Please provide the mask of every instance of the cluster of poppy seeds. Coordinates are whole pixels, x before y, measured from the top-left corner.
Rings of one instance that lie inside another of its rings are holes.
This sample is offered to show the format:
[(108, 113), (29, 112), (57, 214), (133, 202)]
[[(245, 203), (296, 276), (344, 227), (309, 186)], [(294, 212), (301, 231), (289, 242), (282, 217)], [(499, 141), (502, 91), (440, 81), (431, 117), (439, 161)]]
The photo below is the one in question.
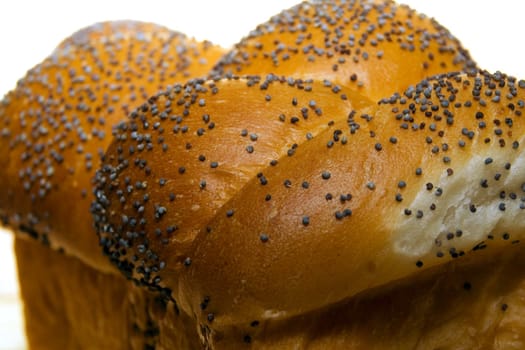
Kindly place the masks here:
[[(250, 32), (248, 36), (238, 43), (232, 51), (223, 57), (215, 67), (215, 74), (263, 74), (269, 72), (297, 76), (304, 78), (321, 76), (327, 79), (343, 83), (360, 90), (375, 99), (405, 88), (404, 80), (407, 72), (388, 72), (394, 75), (390, 86), (381, 86), (375, 81), (367, 81), (370, 73), (376, 67), (414, 65), (409, 77), (418, 79), (447, 71), (471, 70), (475, 65), (468, 53), (448, 31), (434, 20), (426, 17), (405, 6), (396, 4), (389, 0), (374, 2), (358, 0), (345, 1), (341, 0), (304, 2), (280, 13)], [(401, 51), (412, 55), (413, 62), (405, 62), (410, 56), (400, 54)]]
[[(165, 89), (174, 79), (185, 80), (199, 72), (204, 75), (214, 61), (207, 61), (206, 54), (217, 57), (223, 52), (209, 43), (197, 43), (182, 34), (154, 24), (130, 21), (116, 21), (96, 24), (78, 32), (60, 44), (53, 54), (28, 72), (13, 91), (6, 95), (0, 104), (0, 144), (5, 151), (0, 158), (5, 170), (0, 174), (1, 183), (8, 189), (2, 192), (0, 214), (4, 222), (24, 231), (34, 230), (54, 236), (53, 223), (61, 220), (54, 207), (57, 200), (64, 193), (86, 204), (80, 207), (88, 209), (92, 187), (91, 179), (111, 139), (111, 126), (123, 120), (132, 107), (160, 89)], [(57, 234), (70, 236), (73, 232), (61, 232)], [(91, 228), (90, 223), (86, 221), (85, 228)]]

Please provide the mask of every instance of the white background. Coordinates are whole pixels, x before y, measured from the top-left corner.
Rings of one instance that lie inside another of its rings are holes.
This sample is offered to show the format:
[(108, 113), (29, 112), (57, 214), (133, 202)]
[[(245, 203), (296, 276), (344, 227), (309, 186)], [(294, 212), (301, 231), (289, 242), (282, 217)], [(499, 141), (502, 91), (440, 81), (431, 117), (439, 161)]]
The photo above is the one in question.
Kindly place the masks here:
[[(76, 30), (93, 23), (106, 20), (131, 19), (156, 22), (201, 40), (207, 39), (227, 47), (233, 44), (252, 29), (275, 13), (294, 4), (300, 0), (224, 1), (209, 0), (179, 1), (95, 0), (85, 1), (31, 0), (19, 1), (11, 0), (0, 3), (0, 97), (13, 88), (26, 71), (46, 57), (60, 41)], [(459, 0), (406, 0), (402, 2), (436, 19), (458, 37), (481, 67), (493, 71), (499, 70), (525, 80), (525, 33), (520, 0), (477, 1)], [(24, 342), (19, 304), (16, 298), (17, 292), (15, 266), (13, 261), (10, 235), (0, 231), (0, 350), (24, 349)]]

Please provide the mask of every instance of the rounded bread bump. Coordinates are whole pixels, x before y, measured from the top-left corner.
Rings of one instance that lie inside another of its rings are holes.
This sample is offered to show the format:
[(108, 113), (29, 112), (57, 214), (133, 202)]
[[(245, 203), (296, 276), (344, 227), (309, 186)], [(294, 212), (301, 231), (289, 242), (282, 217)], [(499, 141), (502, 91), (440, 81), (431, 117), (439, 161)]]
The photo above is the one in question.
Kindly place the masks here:
[(99, 23), (83, 29), (62, 42), (48, 58), (27, 72), (26, 76), (18, 82), (17, 87), (6, 95), (0, 103), (0, 146), (4, 151), (0, 156), (0, 181), (4, 189), (0, 192), (0, 215), (4, 223), (14, 229), (79, 257), (88, 264), (106, 269), (111, 267), (101, 255), (89, 212), (93, 189), (92, 178), (111, 139), (113, 126), (124, 120), (135, 105), (177, 80), (184, 81), (190, 77), (205, 76), (215, 61), (223, 53), (223, 49), (208, 42), (198, 42), (179, 33), (155, 24), (133, 21), (116, 21)]
[[(335, 117), (350, 114), (354, 108), (362, 110), (369, 108), (371, 102), (350, 90), (323, 82), (288, 79), (270, 75), (264, 79), (256, 76), (243, 78), (235, 77), (209, 81), (195, 80), (183, 85), (176, 85), (153, 98), (132, 113), (130, 121), (119, 126), (98, 175), (94, 216), (105, 252), (125, 274), (144, 285), (171, 289), (180, 303), (177, 293), (181, 271), (192, 265), (192, 259), (188, 257), (196, 238), (214, 216), (224, 207), (224, 218), (235, 220), (238, 208), (226, 208), (228, 202), (253, 180), (263, 187), (271, 185), (265, 174), (268, 169), (275, 167), (285, 158), (292, 158), (300, 145), (313, 139), (330, 128)], [(281, 186), (288, 186), (284, 180)]]
[(437, 74), (455, 71), (471, 71), (477, 67), (468, 52), (452, 34), (434, 19), (419, 13), (405, 5), (400, 5), (390, 0), (372, 1), (359, 0), (355, 1), (327, 0), (323, 1), (305, 1), (276, 15), (266, 22), (259, 25), (238, 43), (219, 62), (215, 68), (216, 74), (265, 74), (270, 73), (304, 79), (327, 79), (339, 84), (351, 86), (373, 101), (403, 90), (425, 78)]

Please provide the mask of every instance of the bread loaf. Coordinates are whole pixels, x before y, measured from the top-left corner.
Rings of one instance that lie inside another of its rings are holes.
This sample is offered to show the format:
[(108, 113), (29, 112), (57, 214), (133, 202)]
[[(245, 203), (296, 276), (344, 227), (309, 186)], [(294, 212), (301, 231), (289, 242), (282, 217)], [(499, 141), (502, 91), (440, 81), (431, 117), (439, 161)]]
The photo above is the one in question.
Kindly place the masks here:
[[(523, 154), (525, 81), (499, 73), (480, 71), (457, 39), (435, 21), (389, 1), (377, 2), (328, 0), (297, 5), (261, 25), (219, 60), (224, 50), (208, 43), (199, 43), (156, 25), (133, 22), (104, 23), (80, 32), (64, 42), (50, 58), (30, 72), (0, 105), (0, 146), (9, 151), (0, 154), (0, 181), (5, 184), (0, 196), (0, 214), (4, 223), (18, 231), (17, 250), (29, 341), (32, 348), (186, 348), (433, 349), (437, 348), (492, 349), (524, 348), (522, 218), (525, 208)], [(21, 239), (28, 236), (39, 239), (50, 248)]]

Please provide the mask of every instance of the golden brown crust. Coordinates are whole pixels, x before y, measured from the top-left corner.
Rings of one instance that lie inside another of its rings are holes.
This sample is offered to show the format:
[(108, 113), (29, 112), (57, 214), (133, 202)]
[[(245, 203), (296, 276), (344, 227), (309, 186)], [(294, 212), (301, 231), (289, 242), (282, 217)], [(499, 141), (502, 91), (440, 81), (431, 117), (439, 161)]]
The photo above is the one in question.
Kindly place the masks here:
[(304, 79), (313, 78), (320, 80), (324, 79), (352, 87), (372, 100), (376, 100), (406, 88), (429, 76), (440, 73), (472, 69), (476, 66), (469, 54), (449, 31), (434, 20), (416, 12), (408, 7), (389, 0), (375, 1), (351, 1), (330, 0), (326, 1), (306, 1), (280, 13), (265, 23), (259, 25), (235, 46), (214, 68), (218, 74), (266, 74), (271, 73)]
[[(339, 86), (322, 83), (269, 77), (265, 80), (254, 77), (214, 81), (197, 81), (184, 85), (177, 85), (152, 99), (132, 113), (130, 122), (122, 125), (115, 134), (115, 141), (108, 150), (102, 168), (97, 177), (101, 190), (96, 193), (95, 220), (101, 231), (101, 237), (105, 250), (124, 273), (147, 285), (161, 285), (173, 289), (180, 274), (190, 263), (187, 259), (195, 239), (215, 215), (253, 179), (263, 186), (267, 185), (264, 173), (285, 158), (292, 158), (298, 146), (327, 131), (335, 118), (348, 115), (353, 108), (366, 109), (370, 102), (365, 98)], [(174, 118), (162, 117), (169, 112)], [(225, 216), (233, 216), (227, 209)], [(152, 131), (148, 125), (155, 125)]]
[[(118, 275), (106, 275), (98, 271), (87, 273), (77, 260), (47, 248), (31, 240), (15, 238), (15, 247), (20, 285), (20, 293), (23, 300), (27, 340), (29, 349), (86, 348), (87, 344), (110, 346), (115, 349), (125, 349), (129, 344), (125, 339), (131, 328), (126, 319), (128, 304), (125, 300), (126, 281)], [(99, 289), (101, 285), (107, 286), (106, 293), (100, 293)], [(100, 343), (105, 336), (105, 342)]]
[(51, 56), (28, 72), (15, 89), (5, 97), (0, 106), (0, 146), (4, 151), (0, 156), (0, 182), (5, 190), (0, 193), (0, 214), (3, 221), (13, 228), (61, 248), (104, 270), (108, 268), (107, 260), (101, 255), (89, 215), (92, 192), (91, 179), (110, 140), (113, 125), (125, 119), (129, 111), (152, 94), (178, 80), (184, 81), (191, 77), (205, 75), (224, 50), (207, 42), (199, 43), (182, 34), (154, 24), (130, 21), (97, 23), (76, 33), (60, 44)]
[[(357, 94), (344, 100), (345, 88), (334, 94), (332, 88), (315, 81), (305, 84), (312, 87), (298, 90), (285, 79), (271, 77), (265, 82), (237, 79), (177, 87), (149, 101), (117, 135), (98, 178), (99, 182), (97, 223), (107, 250), (121, 269), (141, 283), (169, 289), (187, 312), (192, 312), (211, 329), (212, 336), (258, 321), (262, 323), (289, 319), (339, 303), (369, 289), (420, 273), (429, 268), (484, 249), (512, 246), (522, 240), (522, 181), (524, 125), (521, 121), (525, 83), (503, 75), (480, 72), (476, 75), (448, 74), (425, 82), (372, 106)], [(162, 130), (172, 130), (178, 123), (152, 115), (150, 109), (162, 113), (166, 101), (177, 99), (191, 89), (186, 98), (194, 102), (171, 111), (186, 116), (179, 127), (188, 126), (188, 131), (166, 136)], [(281, 113), (288, 118), (311, 101), (310, 94), (317, 97), (307, 110), (317, 105), (324, 113), (294, 123), (278, 120)], [(249, 101), (258, 112), (255, 126), (245, 114), (249, 106), (238, 101)], [(161, 138), (177, 162), (166, 166)], [(199, 125), (206, 126), (203, 114), (217, 125), (199, 136)], [(202, 143), (206, 144), (206, 162), (198, 161)], [(142, 123), (158, 124), (157, 131), (145, 130)], [(151, 148), (148, 153), (129, 152), (142, 146)], [(246, 145), (252, 144), (256, 152), (260, 141), (261, 153), (246, 151)], [(353, 113), (350, 101), (365, 103)], [(140, 185), (125, 193), (127, 182)], [(214, 185), (199, 190), (200, 180)], [(256, 141), (246, 139), (255, 127)], [(220, 160), (217, 169), (209, 166), (214, 160)], [(264, 110), (256, 105), (262, 101), (268, 105)], [(270, 122), (280, 123), (272, 129), (266, 125)], [(318, 99), (324, 88), (330, 93)], [(139, 165), (146, 160), (149, 171)], [(170, 203), (170, 193), (176, 194)]]
[(16, 238), (15, 243), (20, 284), (20, 292), (23, 299), (28, 348), (38, 350), (73, 349), (138, 349), (197, 349), (201, 348), (195, 322), (179, 311), (173, 302), (158, 294), (136, 286), (120, 275), (108, 274), (92, 268), (75, 258), (49, 249), (34, 241)]
[[(525, 256), (521, 245), (495, 253), (486, 253), (481, 263), (479, 258), (453, 262), (418, 275), (375, 290), (370, 290), (342, 303), (286, 320), (250, 323), (210, 337), (214, 349), (248, 348), (248, 340), (254, 349), (291, 349), (299, 347), (310, 349), (351, 349), (355, 350), (376, 349), (521, 349), (525, 344), (523, 315), (525, 290), (524, 282)], [(122, 349), (144, 349), (146, 344), (159, 349), (201, 349), (200, 338), (197, 334), (195, 320), (177, 312), (172, 302), (163, 302), (158, 295), (135, 286), (121, 277), (102, 273), (87, 266), (77, 259), (48, 249), (35, 242), (18, 238), (15, 245), (19, 269), (29, 348), (42, 350), (62, 348), (89, 349), (101, 348)]]
[[(32, 71), (0, 105), (0, 146), (11, 151), (0, 156), (0, 180), (7, 188), (0, 196), (0, 216), (8, 225), (72, 254), (68, 257), (29, 241), (16, 240), (30, 343), (33, 347), (191, 348), (288, 348), (417, 349), (438, 348), (523, 348), (523, 254), (524, 212), (525, 126), (521, 119), (525, 103), (525, 81), (487, 72), (451, 73), (414, 83), (422, 77), (447, 70), (473, 68), (473, 63), (458, 41), (437, 23), (389, 1), (372, 3), (329, 1), (298, 5), (260, 26), (215, 67), (222, 78), (192, 80), (184, 84), (165, 85), (179, 79), (202, 74), (211, 64), (186, 59), (202, 49), (209, 59), (221, 53), (221, 49), (194, 42), (163, 28), (136, 22), (104, 23), (80, 32), (61, 44), (52, 56)], [(100, 253), (86, 213), (91, 209), (104, 253), (134, 284), (114, 274)], [(111, 145), (108, 129), (130, 111), (129, 119), (113, 128)], [(64, 205), (72, 193), (81, 198), (76, 206)], [(95, 199), (90, 209), (88, 195), (95, 183)], [(136, 100), (147, 101), (134, 110), (132, 106)], [(93, 180), (99, 155), (103, 161)], [(375, 102), (383, 95), (405, 90)]]
[[(524, 125), (521, 120), (525, 84), (505, 77), (485, 74), (473, 77), (451, 76), (422, 83), (407, 101), (383, 104), (367, 118), (355, 115), (359, 128), (353, 135), (345, 117), (337, 120), (328, 131), (299, 146), (294, 156), (280, 160), (279, 165), (264, 172), (269, 184), (261, 186), (255, 178), (222, 207), (208, 224), (210, 234), (203, 230), (194, 241), (193, 251), (188, 255), (192, 262), (183, 280), (195, 305), (204, 294), (210, 297), (217, 312), (217, 328), (223, 315), (223, 323), (248, 322), (252, 319), (285, 318), (340, 301), (373, 287), (379, 286), (488, 247), (509, 246), (522, 240), (524, 207), (522, 184)], [(336, 141), (332, 147), (327, 146), (338, 128), (348, 139), (347, 145)], [(490, 99), (477, 98), (480, 92), (492, 92)], [(438, 106), (430, 115), (421, 106)], [(263, 232), (268, 239), (265, 244), (258, 239)], [(494, 98), (498, 90), (506, 102)], [(226, 212), (235, 209), (235, 215), (228, 219)], [(405, 108), (409, 109), (407, 121), (402, 115)], [(264, 201), (265, 194), (272, 194), (271, 201)], [(301, 185), (305, 181), (310, 184), (306, 191)], [(482, 186), (483, 178), (488, 180), (488, 188)], [(326, 200), (327, 193), (333, 194), (333, 199)], [(292, 186), (282, 186), (287, 179)], [(439, 146), (439, 154), (435, 153), (434, 146)], [(407, 184), (399, 189), (399, 181)]]
[(215, 340), (215, 349), (224, 349), (248, 347), (247, 340), (253, 349), (336, 349), (369, 350), (411, 349), (416, 350), (439, 349), (468, 349), (485, 350), (522, 349), (525, 345), (525, 331), (523, 319), (525, 308), (524, 300), (525, 292), (525, 264), (523, 247), (517, 246), (497, 252), (493, 252), (459, 261), (455, 261), (383, 287), (370, 290), (346, 301), (314, 312), (303, 314), (287, 320), (252, 323), (221, 333)]

